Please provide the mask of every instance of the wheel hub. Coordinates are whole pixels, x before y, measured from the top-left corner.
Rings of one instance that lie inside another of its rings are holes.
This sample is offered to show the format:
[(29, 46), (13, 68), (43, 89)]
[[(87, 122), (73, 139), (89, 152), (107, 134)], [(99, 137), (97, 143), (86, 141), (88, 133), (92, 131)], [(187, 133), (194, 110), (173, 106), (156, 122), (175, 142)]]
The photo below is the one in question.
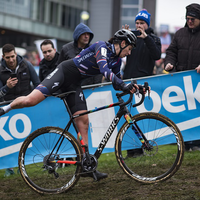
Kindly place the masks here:
[(142, 149), (145, 155), (148, 156), (152, 156), (156, 155), (158, 151), (158, 147), (157, 143), (153, 140), (149, 140), (148, 143), (148, 147), (142, 147)]

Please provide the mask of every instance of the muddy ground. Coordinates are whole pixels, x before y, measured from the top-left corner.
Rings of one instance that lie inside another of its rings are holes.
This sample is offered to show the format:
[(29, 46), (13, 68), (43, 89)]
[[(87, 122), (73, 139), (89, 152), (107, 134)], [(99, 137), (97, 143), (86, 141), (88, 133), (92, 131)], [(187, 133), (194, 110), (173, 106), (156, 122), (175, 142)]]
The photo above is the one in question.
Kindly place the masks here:
[(58, 199), (83, 200), (127, 200), (131, 199), (144, 200), (142, 199), (149, 200), (174, 200), (178, 199), (183, 200), (200, 200), (200, 152), (186, 152), (182, 165), (177, 173), (173, 177), (166, 181), (161, 183), (148, 185), (143, 184), (136, 182), (128, 177), (123, 172), (116, 162), (106, 167), (100, 163), (98, 169), (100, 171), (108, 173), (108, 178), (105, 179), (98, 182), (94, 182), (91, 178), (81, 178), (74, 188), (68, 192), (57, 195), (41, 195), (33, 191), (25, 184), (20, 175), (16, 173), (17, 174), (4, 178), (0, 177), (0, 199), (5, 200), (19, 200), (23, 199), (46, 200)]

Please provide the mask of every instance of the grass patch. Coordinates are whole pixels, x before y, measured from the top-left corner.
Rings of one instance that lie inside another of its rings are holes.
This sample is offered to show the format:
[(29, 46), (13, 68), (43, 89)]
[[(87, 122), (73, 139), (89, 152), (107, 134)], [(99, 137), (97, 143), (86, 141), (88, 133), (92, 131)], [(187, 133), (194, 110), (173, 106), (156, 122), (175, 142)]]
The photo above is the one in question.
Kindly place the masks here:
[(134, 199), (141, 200), (145, 199), (152, 200), (158, 199), (165, 200), (173, 199), (174, 200), (179, 200), (200, 199), (200, 194), (199, 190), (200, 184), (200, 172), (199, 168), (200, 160), (200, 154), (199, 150), (194, 152), (185, 152), (183, 163), (177, 173), (173, 177), (166, 181), (161, 183), (153, 184), (142, 184), (135, 181), (128, 177), (121, 169), (118, 164), (114, 153), (108, 153), (102, 154), (98, 162), (98, 170), (102, 172), (108, 173), (108, 178), (105, 179), (98, 182), (94, 182), (91, 178), (85, 178), (81, 177), (77, 184), (69, 192), (56, 195), (41, 195), (35, 192), (28, 187), (17, 172), (18, 168), (14, 168), (15, 174), (8, 177), (4, 177), (5, 169), (0, 170), (0, 193), (1, 199), (9, 200), (32, 199), (44, 200), (46, 199), (50, 200), (57, 199), (68, 199), (73, 200), (77, 199), (92, 200), (125, 200)]

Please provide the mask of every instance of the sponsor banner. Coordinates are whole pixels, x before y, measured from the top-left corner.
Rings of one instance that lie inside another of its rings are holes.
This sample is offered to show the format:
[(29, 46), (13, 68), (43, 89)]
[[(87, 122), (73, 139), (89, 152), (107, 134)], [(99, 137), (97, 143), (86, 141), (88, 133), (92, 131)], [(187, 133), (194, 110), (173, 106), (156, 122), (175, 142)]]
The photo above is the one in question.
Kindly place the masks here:
[[(139, 113), (151, 111), (160, 113), (168, 117), (177, 124), (182, 134), (185, 142), (186, 141), (196, 140), (200, 139), (200, 118), (199, 114), (200, 102), (200, 85), (199, 83), (200, 79), (200, 75), (194, 70), (190, 70), (192, 71), (188, 71), (177, 73), (164, 75), (152, 76), (150, 77), (137, 79), (137, 84), (144, 84), (144, 82), (148, 82), (151, 87), (151, 92), (150, 99), (146, 94), (145, 100), (143, 104), (135, 108), (131, 108), (132, 115)], [(118, 107), (110, 108), (106, 110), (95, 113), (93, 113), (89, 116), (90, 122), (89, 126), (90, 128), (91, 143), (90, 150), (93, 153), (106, 132), (108, 126), (109, 126), (117, 111)], [(93, 109), (96, 107), (102, 106), (117, 101), (116, 94), (115, 96), (116, 91), (112, 88), (112, 85), (108, 85), (100, 88), (95, 88), (91, 94), (88, 89), (85, 93), (89, 109)], [(115, 136), (119, 130), (115, 130), (109, 141), (106, 146), (107, 148), (102, 152), (114, 151)], [(117, 127), (119, 129), (124, 122), (125, 121), (121, 119)], [(135, 94), (133, 102), (138, 102), (138, 98)], [(127, 81), (128, 84), (131, 81)]]
[[(137, 79), (138, 84), (142, 84), (146, 81), (151, 87), (151, 95), (149, 99), (147, 95), (143, 104), (135, 108), (130, 108), (132, 115), (146, 111), (158, 112), (168, 117), (177, 124), (183, 135), (185, 141), (195, 140), (200, 139), (200, 127), (199, 129), (200, 119), (199, 115), (200, 89), (199, 81), (200, 75), (194, 70), (172, 74), (154, 76), (150, 77)], [(64, 128), (69, 119), (68, 114), (62, 101), (58, 98), (53, 97), (49, 97), (39, 104), (33, 107), (14, 110), (0, 117), (0, 169), (18, 166), (18, 155), (21, 145), (29, 134), (39, 128), (46, 126), (55, 126)], [(112, 121), (119, 107), (114, 107), (89, 114), (89, 147), (90, 153), (94, 153)], [(117, 102), (116, 93), (117, 93), (110, 84), (103, 85), (105, 86), (88, 89), (84, 89), (84, 93), (87, 100), (87, 105), (89, 110)], [(114, 152), (115, 137), (121, 125), (126, 121), (122, 118), (113, 133), (103, 152)], [(71, 127), (69, 131), (76, 137), (73, 127)], [(133, 103), (138, 101), (137, 96), (134, 96)], [(125, 82), (129, 83), (130, 79)]]

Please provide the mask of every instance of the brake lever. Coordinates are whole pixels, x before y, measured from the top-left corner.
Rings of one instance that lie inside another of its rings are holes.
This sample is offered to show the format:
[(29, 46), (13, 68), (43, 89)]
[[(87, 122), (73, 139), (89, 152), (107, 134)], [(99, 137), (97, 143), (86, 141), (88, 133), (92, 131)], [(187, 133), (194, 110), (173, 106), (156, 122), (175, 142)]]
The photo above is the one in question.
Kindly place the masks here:
[(149, 89), (148, 82), (146, 82), (144, 83), (145, 91), (149, 92), (148, 93), (148, 97), (150, 100), (150, 94)]
[(140, 92), (139, 91), (136, 87), (136, 90), (135, 95), (137, 95), (139, 97)]

